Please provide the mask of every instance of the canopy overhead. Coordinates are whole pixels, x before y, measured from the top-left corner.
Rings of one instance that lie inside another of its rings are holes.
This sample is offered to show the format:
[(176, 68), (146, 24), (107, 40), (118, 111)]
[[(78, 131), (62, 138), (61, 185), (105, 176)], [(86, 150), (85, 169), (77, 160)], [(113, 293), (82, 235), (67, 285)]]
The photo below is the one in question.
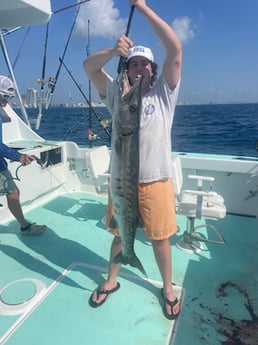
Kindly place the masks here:
[(0, 28), (7, 28), (19, 26), (26, 26), (44, 24), (48, 22), (51, 16), (51, 5), (50, 0), (10, 0), (8, 1), (0, 1)]

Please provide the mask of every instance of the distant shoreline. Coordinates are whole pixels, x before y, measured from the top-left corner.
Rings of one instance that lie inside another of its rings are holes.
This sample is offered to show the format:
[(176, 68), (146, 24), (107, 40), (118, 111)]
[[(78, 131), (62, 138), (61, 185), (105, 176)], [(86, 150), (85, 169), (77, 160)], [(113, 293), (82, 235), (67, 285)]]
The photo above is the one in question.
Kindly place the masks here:
[[(229, 105), (247, 105), (258, 104), (258, 100), (257, 102), (246, 102), (242, 101), (244, 102), (235, 102), (219, 103), (215, 103), (211, 102), (207, 103), (186, 103), (182, 102), (177, 104), (177, 107), (186, 106), (210, 106)], [(78, 109), (79, 108), (89, 108), (91, 107), (87, 104), (76, 104), (72, 105), (66, 104), (52, 104), (49, 108), (49, 109), (62, 108), (69, 109), (74, 108)], [(103, 103), (93, 103), (91, 108), (106, 108), (106, 105)], [(12, 104), (12, 108), (16, 109), (21, 107), (17, 105), (17, 104)], [(36, 109), (38, 108), (32, 107), (25, 107), (25, 109)]]

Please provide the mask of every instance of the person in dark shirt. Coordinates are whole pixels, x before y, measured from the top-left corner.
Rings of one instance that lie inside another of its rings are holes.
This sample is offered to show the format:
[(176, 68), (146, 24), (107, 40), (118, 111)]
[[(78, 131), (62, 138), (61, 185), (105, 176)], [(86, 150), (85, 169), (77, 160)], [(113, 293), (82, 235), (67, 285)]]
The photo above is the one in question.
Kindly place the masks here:
[[(15, 183), (11, 174), (8, 169), (8, 165), (5, 158), (14, 161), (20, 162), (24, 166), (29, 164), (36, 159), (32, 155), (22, 154), (16, 150), (7, 146), (3, 143), (2, 136), (2, 120), (0, 115), (0, 195), (6, 195), (7, 200), (7, 204), (10, 211), (19, 223), (21, 229), (20, 233), (23, 235), (40, 235), (48, 228), (44, 225), (37, 225), (37, 224), (28, 222), (25, 218), (21, 207), (20, 200), (20, 193), (18, 188)], [(15, 95), (15, 88), (13, 83), (7, 76), (0, 75), (0, 107), (5, 107), (11, 100)]]

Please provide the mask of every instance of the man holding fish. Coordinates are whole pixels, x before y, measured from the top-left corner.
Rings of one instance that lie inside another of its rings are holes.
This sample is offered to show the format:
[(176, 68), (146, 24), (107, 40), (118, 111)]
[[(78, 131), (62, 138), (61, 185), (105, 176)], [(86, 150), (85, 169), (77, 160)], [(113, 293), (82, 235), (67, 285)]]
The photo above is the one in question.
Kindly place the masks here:
[[(107, 220), (111, 219), (113, 214), (117, 229), (111, 247), (109, 273), (106, 281), (94, 291), (90, 298), (89, 302), (92, 307), (100, 307), (111, 294), (119, 289), (120, 285), (117, 279), (121, 264), (129, 264), (144, 273), (144, 268), (134, 252), (133, 246), (136, 229), (140, 221), (144, 229), (145, 234), (151, 241), (155, 257), (163, 282), (163, 287), (161, 291), (164, 300), (163, 313), (169, 319), (174, 319), (178, 316), (180, 309), (179, 303), (173, 291), (171, 267), (171, 245), (169, 239), (177, 230), (175, 214), (174, 196), (171, 175), (171, 131), (180, 83), (182, 60), (182, 50), (181, 45), (173, 29), (148, 6), (145, 0), (129, 0), (130, 6), (134, 7), (147, 21), (160, 40), (166, 54), (161, 74), (157, 80), (157, 66), (154, 62), (152, 51), (144, 46), (135, 46), (130, 38), (125, 35), (120, 36), (116, 44), (113, 48), (102, 49), (89, 57), (83, 62), (85, 70), (112, 115), (111, 172), (110, 190), (111, 198)], [(112, 58), (120, 56), (125, 58), (124, 68), (117, 80), (113, 80), (103, 68)], [(108, 222), (109, 229), (115, 227)]]

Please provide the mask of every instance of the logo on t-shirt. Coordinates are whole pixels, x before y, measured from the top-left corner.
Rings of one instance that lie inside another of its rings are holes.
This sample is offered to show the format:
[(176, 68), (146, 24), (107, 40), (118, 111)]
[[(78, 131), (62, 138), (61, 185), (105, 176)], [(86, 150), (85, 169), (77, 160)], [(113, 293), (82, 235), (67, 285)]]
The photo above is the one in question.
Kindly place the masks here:
[(144, 110), (146, 116), (147, 115), (152, 115), (155, 110), (155, 106), (152, 104), (150, 104), (146, 106)]

